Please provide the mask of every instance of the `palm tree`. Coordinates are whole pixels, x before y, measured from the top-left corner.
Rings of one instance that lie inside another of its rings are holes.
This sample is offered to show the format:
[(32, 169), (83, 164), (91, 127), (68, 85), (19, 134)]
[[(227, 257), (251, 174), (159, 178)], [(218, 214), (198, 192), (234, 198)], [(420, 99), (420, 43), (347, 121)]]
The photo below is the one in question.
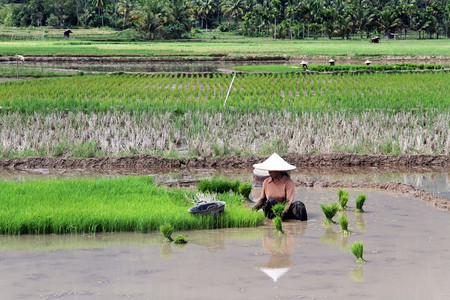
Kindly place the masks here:
[(119, 6), (118, 10), (123, 16), (123, 28), (124, 30), (127, 18), (127, 14), (132, 10), (133, 6), (131, 0), (119, 0)]
[(214, 13), (215, 3), (215, 1), (213, 0), (199, 0), (197, 3), (198, 6), (197, 7), (198, 13), (202, 19), (203, 21), (204, 19), (206, 31), (208, 31), (208, 27), (209, 15)]
[(387, 7), (386, 9), (381, 12), (378, 16), (378, 20), (376, 22), (380, 30), (384, 30), (386, 34), (389, 30), (395, 31), (397, 29), (400, 24), (400, 20), (395, 13), (395, 12), (391, 7)]
[(102, 21), (102, 26), (104, 26), (104, 21), (102, 12), (104, 5), (104, 0), (92, 0), (92, 5), (93, 3), (94, 7), (98, 9), (98, 12), (101, 17)]
[(235, 17), (235, 22), (237, 26), (239, 17), (243, 15), (244, 13), (245, 4), (245, 0), (229, 0), (225, 2), (224, 2), (222, 6), (222, 12), (226, 15), (228, 16), (228, 25), (230, 25), (230, 18)]

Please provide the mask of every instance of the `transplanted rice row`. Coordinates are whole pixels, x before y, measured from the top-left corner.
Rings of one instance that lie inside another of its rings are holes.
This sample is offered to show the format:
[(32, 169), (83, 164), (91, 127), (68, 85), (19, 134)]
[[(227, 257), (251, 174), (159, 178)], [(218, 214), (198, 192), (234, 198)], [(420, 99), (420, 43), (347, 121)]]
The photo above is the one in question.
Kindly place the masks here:
[(205, 229), (235, 227), (246, 227), (262, 225), (264, 219), (263, 215), (244, 208), (242, 204), (242, 196), (234, 194), (225, 194), (218, 196), (219, 200), (227, 202), (224, 214), (216, 218), (212, 216), (192, 216), (186, 210), (193, 205), (186, 198), (186, 190), (169, 190), (153, 185), (151, 177), (128, 177), (124, 178), (93, 180), (41, 180), (22, 182), (0, 182), (0, 234), (33, 234), (56, 233), (92, 233), (99, 232), (132, 231), (146, 232), (160, 229), (160, 225), (169, 224), (176, 230)]
[(145, 111), (182, 109), (223, 110), (228, 111), (230, 106), (234, 109), (249, 111), (264, 109), (287, 109), (293, 111), (342, 110), (363, 111), (369, 109), (392, 110), (448, 110), (450, 106), (448, 98), (450, 74), (443, 72), (420, 74), (383, 74), (333, 75), (274, 74), (268, 76), (254, 75), (238, 75), (235, 81), (225, 110), (222, 106), (232, 77), (228, 75), (215, 74), (211, 77), (158, 75), (146, 76), (132, 75), (110, 76), (81, 76), (69, 78), (50, 78), (30, 81), (14, 82), (7, 82), (0, 84), (0, 104), (4, 110), (32, 113), (36, 111), (63, 110), (92, 112), (107, 111), (112, 109), (127, 110), (137, 113)]

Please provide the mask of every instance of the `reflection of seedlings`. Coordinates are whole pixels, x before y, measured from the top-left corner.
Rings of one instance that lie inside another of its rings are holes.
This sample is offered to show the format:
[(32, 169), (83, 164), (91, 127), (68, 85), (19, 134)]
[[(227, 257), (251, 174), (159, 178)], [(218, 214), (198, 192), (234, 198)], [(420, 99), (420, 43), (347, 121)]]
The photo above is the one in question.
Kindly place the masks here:
[(188, 243), (188, 240), (182, 235), (178, 235), (173, 241), (174, 244), (184, 244)]
[(161, 248), (160, 256), (163, 258), (171, 258), (172, 254), (173, 254), (173, 250), (172, 249), (171, 244), (167, 243), (164, 243)]
[(171, 237), (172, 234), (174, 229), (173, 230), (173, 226), (170, 224), (165, 224), (160, 226), (160, 230), (161, 234), (165, 237), (164, 242), (168, 242), (167, 243), (174, 241), (173, 240)]
[(339, 246), (339, 247), (341, 251), (345, 251), (348, 247), (348, 237), (346, 236), (342, 236)]
[(346, 210), (347, 206), (347, 204), (349, 196), (349, 192), (342, 189), (339, 189), (338, 193), (339, 203), (339, 210), (344, 211)]
[(359, 264), (356, 267), (351, 270), (350, 275), (352, 279), (356, 282), (363, 282), (364, 280), (363, 265)]
[(339, 233), (342, 235), (350, 235), (352, 232), (348, 230), (348, 219), (346, 215), (341, 215), (339, 219), (339, 223), (341, 227), (341, 231)]
[(358, 242), (354, 242), (351, 246), (351, 252), (357, 257), (357, 261), (355, 261), (359, 264), (361, 264), (365, 263), (365, 261), (362, 256), (363, 256), (363, 242), (361, 241), (356, 241)]
[(278, 216), (276, 217), (272, 220), (275, 226), (276, 230), (277, 233), (281, 235), (285, 233), (284, 232), (282, 228), (282, 222), (281, 217)]
[(321, 240), (324, 243), (331, 245), (335, 245), (337, 244), (339, 239), (338, 236), (334, 230), (330, 227), (328, 227), (325, 232)]
[(362, 208), (366, 199), (366, 195), (364, 194), (359, 194), (357, 198), (356, 199), (356, 207), (353, 211), (353, 212), (362, 213), (365, 211)]
[(321, 204), (321, 206), (322, 210), (325, 215), (326, 219), (322, 220), (323, 223), (327, 225), (333, 224), (335, 223), (332, 219), (336, 214), (339, 208), (339, 207), (337, 203), (333, 203), (329, 205), (325, 205)]
[(356, 227), (357, 227), (359, 231), (365, 231), (366, 229), (366, 225), (363, 218), (363, 214), (358, 214), (354, 215), (356, 216)]

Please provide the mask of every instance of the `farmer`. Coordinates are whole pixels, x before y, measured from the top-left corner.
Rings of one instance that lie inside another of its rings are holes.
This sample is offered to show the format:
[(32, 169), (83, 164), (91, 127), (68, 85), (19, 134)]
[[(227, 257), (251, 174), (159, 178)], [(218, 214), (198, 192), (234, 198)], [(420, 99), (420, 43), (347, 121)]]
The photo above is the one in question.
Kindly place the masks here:
[(285, 203), (286, 205), (281, 217), (283, 221), (290, 219), (295, 219), (303, 221), (307, 220), (307, 212), (304, 204), (300, 200), (294, 201), (294, 183), (287, 172), (296, 168), (295, 166), (289, 164), (276, 153), (275, 153), (262, 163), (253, 165), (254, 168), (269, 171), (269, 177), (265, 179), (263, 183), (261, 196), (253, 208), (255, 210), (263, 209), (265, 216), (270, 219), (274, 218), (272, 207), (278, 203)]

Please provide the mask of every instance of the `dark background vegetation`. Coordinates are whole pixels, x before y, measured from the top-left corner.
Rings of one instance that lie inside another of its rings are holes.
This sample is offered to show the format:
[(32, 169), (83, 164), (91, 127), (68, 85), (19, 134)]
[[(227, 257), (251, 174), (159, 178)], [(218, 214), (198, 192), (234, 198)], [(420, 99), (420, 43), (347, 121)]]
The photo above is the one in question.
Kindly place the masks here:
[(207, 30), (217, 29), (223, 32), (231, 32), (245, 36), (257, 36), (287, 39), (322, 38), (367, 38), (377, 35), (392, 38), (407, 38), (410, 33), (415, 32), (414, 37), (423, 38), (432, 38), (449, 37), (450, 2), (446, 0), (349, 0), (345, 1), (327, 0), (141, 0), (0, 0), (0, 23), (7, 26), (24, 27), (33, 26), (37, 27), (48, 26), (56, 28), (93, 27), (109, 27), (119, 30), (129, 30), (130, 35), (142, 40), (191, 38), (200, 30)]

